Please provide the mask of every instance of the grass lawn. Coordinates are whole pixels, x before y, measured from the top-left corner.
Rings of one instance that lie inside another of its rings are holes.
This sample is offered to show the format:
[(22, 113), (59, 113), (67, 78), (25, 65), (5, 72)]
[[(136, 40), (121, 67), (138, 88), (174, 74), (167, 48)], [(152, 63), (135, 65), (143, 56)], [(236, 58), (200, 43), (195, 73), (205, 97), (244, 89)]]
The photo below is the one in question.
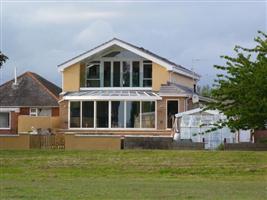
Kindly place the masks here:
[(32, 150), (30, 151), (0, 151), (0, 199), (72, 199), (76, 200), (81, 199), (212, 199), (267, 199), (267, 152), (226, 152), (220, 151), (216, 152), (208, 151), (72, 151), (50, 150)]

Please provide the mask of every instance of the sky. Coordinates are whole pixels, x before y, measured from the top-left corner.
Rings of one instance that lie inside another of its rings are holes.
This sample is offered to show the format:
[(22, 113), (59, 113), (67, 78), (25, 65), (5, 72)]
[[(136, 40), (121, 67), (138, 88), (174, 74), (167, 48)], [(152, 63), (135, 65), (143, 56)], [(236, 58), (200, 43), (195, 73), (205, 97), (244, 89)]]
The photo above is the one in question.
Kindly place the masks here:
[(226, 62), (219, 57), (223, 55), (234, 55), (233, 49), (236, 44), (245, 47), (252, 47), (256, 44), (253, 40), (259, 30), (267, 32), (267, 1), (257, 1), (184, 1), (119, 1), (115, 2), (101, 1), (36, 1), (0, 0), (1, 30), (1, 51), (10, 58), (3, 66), (1, 83), (14, 77), (14, 68), (16, 67), (19, 74), (29, 71), (35, 72), (60, 86), (61, 78), (56, 66), (75, 56), (115, 37), (136, 45), (141, 46), (159, 55), (196, 72), (201, 75), (200, 85), (212, 84), (217, 72), (212, 65), (216, 64), (222, 64)]

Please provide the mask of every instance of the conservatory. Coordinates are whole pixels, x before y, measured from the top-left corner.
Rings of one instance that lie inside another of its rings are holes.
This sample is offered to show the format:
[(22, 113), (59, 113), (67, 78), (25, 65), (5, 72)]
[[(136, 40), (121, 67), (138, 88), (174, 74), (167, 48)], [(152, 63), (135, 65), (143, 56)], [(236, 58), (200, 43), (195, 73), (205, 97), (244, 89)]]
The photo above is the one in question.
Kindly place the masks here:
[(226, 119), (224, 115), (215, 110), (204, 110), (200, 108), (199, 108), (177, 114), (175, 115), (176, 119), (175, 128), (176, 134), (175, 138), (179, 140), (191, 140), (194, 142), (205, 142), (205, 149), (216, 149), (219, 145), (225, 141), (228, 143), (232, 143), (236, 142), (236, 134), (231, 132), (229, 128), (227, 127), (206, 133), (204, 132), (213, 128), (214, 128), (214, 124), (220, 120)]

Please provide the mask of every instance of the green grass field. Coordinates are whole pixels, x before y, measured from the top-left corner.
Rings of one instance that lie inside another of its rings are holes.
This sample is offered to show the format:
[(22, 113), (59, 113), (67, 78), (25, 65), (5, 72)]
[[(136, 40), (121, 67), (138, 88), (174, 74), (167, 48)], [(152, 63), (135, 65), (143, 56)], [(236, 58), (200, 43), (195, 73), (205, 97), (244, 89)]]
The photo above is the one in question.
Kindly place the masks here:
[(267, 199), (267, 152), (224, 152), (220, 151), (216, 152), (206, 151), (74, 151), (44, 150), (34, 151), (0, 151), (0, 160), (1, 164), (0, 179), (0, 199), (75, 199), (188, 199)]

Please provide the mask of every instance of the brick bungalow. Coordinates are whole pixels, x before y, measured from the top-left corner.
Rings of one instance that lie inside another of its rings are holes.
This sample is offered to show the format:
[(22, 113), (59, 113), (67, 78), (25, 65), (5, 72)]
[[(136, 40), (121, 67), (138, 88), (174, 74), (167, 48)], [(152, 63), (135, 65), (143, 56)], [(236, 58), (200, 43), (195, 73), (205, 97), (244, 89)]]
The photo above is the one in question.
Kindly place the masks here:
[(40, 128), (54, 128), (51, 126), (55, 125), (56, 118), (59, 118), (59, 106), (58, 102), (59, 98), (59, 94), (62, 90), (59, 87), (35, 73), (31, 72), (26, 72), (15, 79), (17, 80), (11, 80), (7, 82), (0, 86), (0, 134), (15, 134), (19, 132), (24, 132), (31, 131), (32, 127), (37, 129)]

